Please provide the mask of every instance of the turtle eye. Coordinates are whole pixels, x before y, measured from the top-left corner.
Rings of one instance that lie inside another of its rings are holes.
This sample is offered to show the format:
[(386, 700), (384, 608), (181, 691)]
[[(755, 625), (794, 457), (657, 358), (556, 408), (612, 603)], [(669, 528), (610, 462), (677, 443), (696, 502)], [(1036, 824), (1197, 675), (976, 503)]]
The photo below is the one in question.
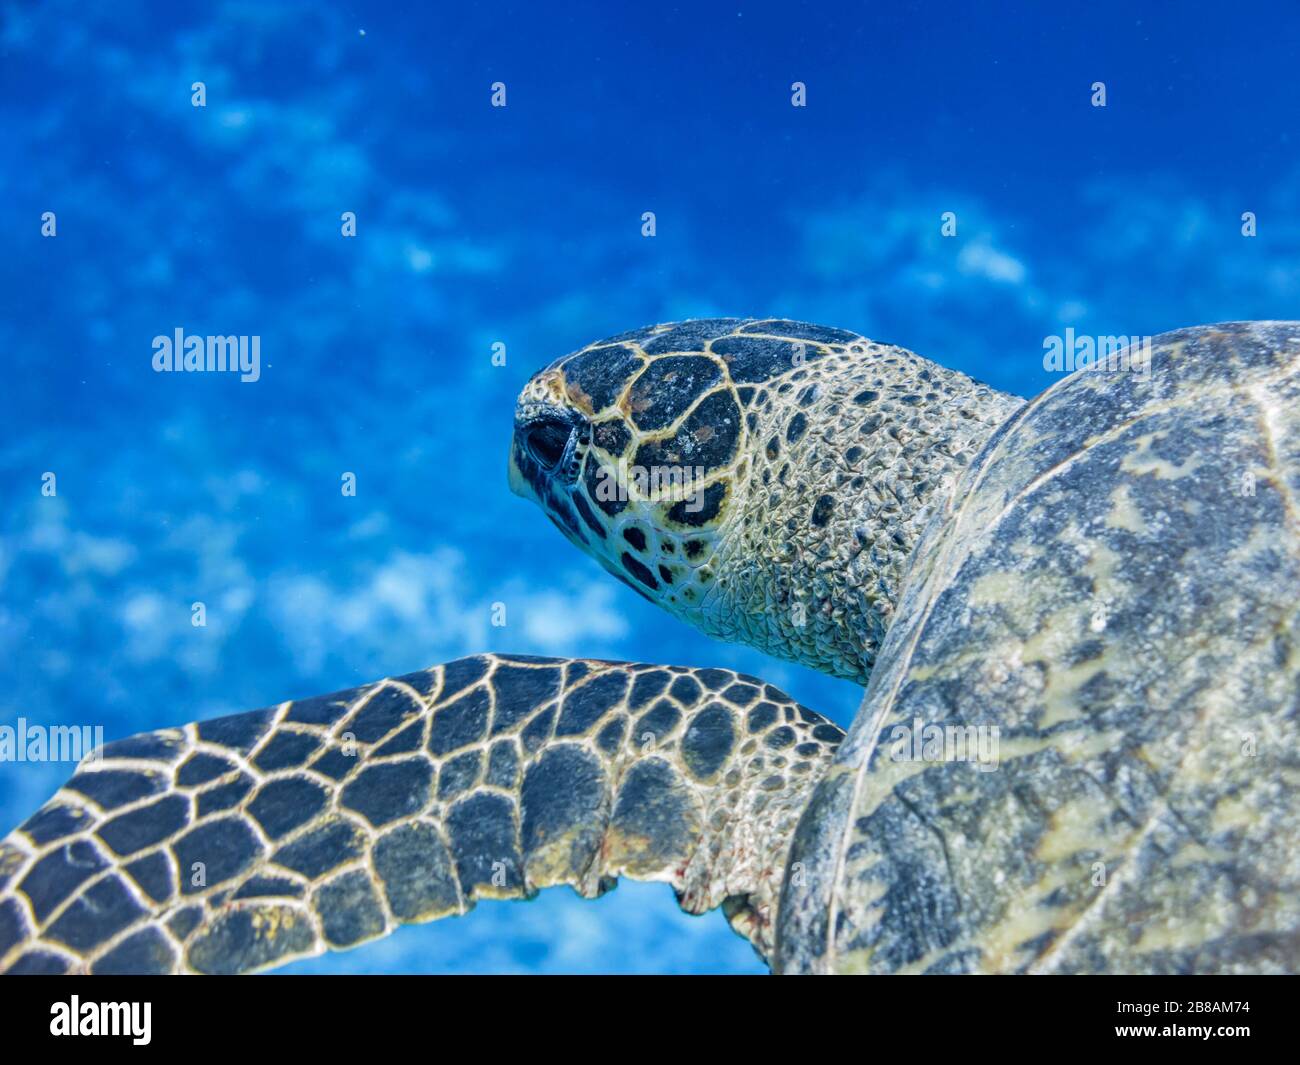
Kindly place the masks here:
[(548, 470), (554, 469), (562, 458), (573, 430), (573, 426), (559, 419), (543, 418), (532, 425), (526, 430), (524, 442), (529, 454), (543, 467)]

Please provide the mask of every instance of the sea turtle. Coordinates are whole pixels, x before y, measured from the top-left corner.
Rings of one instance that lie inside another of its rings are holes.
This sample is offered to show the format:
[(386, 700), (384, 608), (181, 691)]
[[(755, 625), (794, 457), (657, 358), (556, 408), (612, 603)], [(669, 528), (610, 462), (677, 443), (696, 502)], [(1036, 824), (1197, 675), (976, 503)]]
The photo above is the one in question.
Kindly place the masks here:
[(1300, 969), (1300, 825), (1293, 788), (1300, 770), (1300, 323), (1237, 323), (1175, 331), (1101, 360), (1025, 403), (903, 350), (844, 331), (782, 320), (715, 319), (649, 327), (590, 345), (537, 373), (519, 397), (510, 457), (510, 484), (626, 584), (707, 632), (867, 684), (849, 735), (759, 679), (720, 669), (480, 654), (365, 687), (111, 742), (0, 846), (0, 968), (19, 971), (245, 971), (373, 939), (404, 923), (463, 913), (480, 897), (520, 897), (563, 882), (592, 897), (622, 876), (670, 882), (688, 912), (718, 907), (777, 972), (1279, 971)]

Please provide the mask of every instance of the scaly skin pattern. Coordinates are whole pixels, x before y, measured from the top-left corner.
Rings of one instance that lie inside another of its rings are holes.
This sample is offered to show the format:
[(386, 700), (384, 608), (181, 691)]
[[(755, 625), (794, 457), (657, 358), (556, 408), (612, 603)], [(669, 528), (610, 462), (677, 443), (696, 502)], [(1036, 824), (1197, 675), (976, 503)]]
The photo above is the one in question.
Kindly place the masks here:
[[(719, 319), (639, 329), (562, 358), (530, 381), (520, 397), (508, 469), (513, 490), (538, 502), (567, 536), (641, 594), (708, 631), (869, 685), (850, 736), (761, 682), (723, 670), (481, 656), (346, 692), (114, 743), (0, 846), (0, 967), (13, 971), (245, 971), (378, 937), (396, 925), (465, 911), (480, 897), (520, 897), (557, 882), (594, 896), (620, 875), (670, 882), (689, 912), (718, 906), (779, 972), (1238, 972), (1300, 969), (1300, 695), (1300, 323), (1245, 323), (1187, 330), (1159, 337), (1146, 373), (1081, 371), (1026, 404), (907, 353), (840, 331), (786, 321)], [(635, 470), (691, 469), (693, 493), (681, 500), (644, 490)], [(978, 743), (978, 763), (898, 736), (936, 727)]]
[[(788, 972), (1293, 972), (1300, 968), (1300, 406), (1300, 323), (1237, 323), (1178, 331), (1154, 339), (1149, 373), (1078, 372), (1029, 403), (990, 440), (923, 537), (859, 716), (800, 823), (791, 859), (806, 875), (788, 880), (779, 913), (777, 970)], [(1000, 730), (997, 769), (983, 773), (968, 761), (928, 760), (896, 741), (919, 723)]]
[[(565, 534), (638, 592), (711, 635), (865, 684), (894, 610), (913, 548), (931, 512), (982, 445), (1023, 402), (896, 347), (841, 330), (781, 320), (711, 319), (656, 326), (597, 342), (553, 364), (530, 380), (519, 400), (510, 478), (516, 491), (540, 504)], [(660, 502), (631, 482), (624, 498), (601, 498), (603, 471), (638, 470), (698, 470), (696, 508), (677, 496)], [(529, 428), (550, 417), (556, 442), (572, 432), (573, 448), (560, 463), (529, 452)]]
[(465, 913), (481, 898), (521, 898), (553, 884), (569, 884), (586, 897), (599, 895), (621, 876), (671, 883), (683, 908), (695, 914), (719, 906), (765, 959), (772, 951), (774, 907), (795, 822), (843, 734), (839, 728), (752, 677), (721, 670), (483, 654), (340, 693), (115, 741), (85, 763), (49, 803), (0, 843), (0, 970), (12, 973), (230, 973), (256, 970), (385, 936), (398, 925)]

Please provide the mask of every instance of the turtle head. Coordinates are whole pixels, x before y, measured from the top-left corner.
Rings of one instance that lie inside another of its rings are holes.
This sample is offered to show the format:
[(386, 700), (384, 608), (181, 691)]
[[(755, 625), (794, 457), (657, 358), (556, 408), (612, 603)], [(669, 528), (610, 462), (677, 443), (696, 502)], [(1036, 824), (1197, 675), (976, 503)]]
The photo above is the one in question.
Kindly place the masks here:
[(737, 489), (743, 431), (739, 402), (721, 359), (702, 353), (649, 355), (639, 343), (614, 340), (598, 342), (554, 363), (530, 379), (518, 399), (509, 464), (511, 490), (539, 504), (566, 537), (646, 598), (705, 628), (711, 592), (718, 577), (714, 559)]
[(708, 319), (656, 326), (600, 341), (557, 361), (530, 379), (519, 398), (510, 463), (511, 487), (540, 504), (568, 538), (641, 594), (714, 637), (748, 644), (834, 675), (865, 682), (894, 609), (920, 533), (974, 454), (1021, 402), (899, 348), (841, 330), (785, 320)]

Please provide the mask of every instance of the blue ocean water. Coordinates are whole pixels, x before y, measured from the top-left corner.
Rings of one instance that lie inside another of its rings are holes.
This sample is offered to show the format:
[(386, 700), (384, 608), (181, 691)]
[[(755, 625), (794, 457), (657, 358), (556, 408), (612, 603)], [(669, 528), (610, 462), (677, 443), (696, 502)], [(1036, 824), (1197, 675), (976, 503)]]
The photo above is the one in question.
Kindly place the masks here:
[[(840, 326), (904, 346), (1023, 396), (1045, 388), (1043, 338), (1063, 333), (1143, 335), (1214, 320), (1300, 317), (1300, 10), (1295, 5), (1097, 2), (1075, 11), (1040, 3), (528, 4), (50, 3), (0, 4), (0, 480), (0, 723), (99, 724), (109, 738), (347, 687), (482, 649), (729, 666), (760, 675), (844, 724), (858, 702), (854, 686), (697, 635), (613, 581), (505, 486), (513, 398), (535, 368), (596, 338), (657, 321), (709, 315), (776, 315)], [(554, 890), (527, 904), (495, 904), (289, 971), (760, 972), (763, 966), (718, 915), (683, 917), (665, 887), (630, 884), (594, 903)], [(175, 331), (260, 337), (260, 377), (154, 373), (152, 340)], [(71, 773), (70, 765), (0, 762), (0, 830), (23, 820)], [(507, 603), (509, 625), (492, 627), (489, 606)], [(493, 82), (506, 85), (506, 107), (491, 106)], [(792, 107), (792, 83), (806, 85), (806, 107)], [(341, 236), (343, 213), (355, 213), (356, 237)], [(205, 603), (206, 626), (191, 625), (193, 602)], [(645, 211), (655, 212), (656, 236), (641, 236)], [(356, 496), (340, 493), (343, 473), (356, 475)]]

